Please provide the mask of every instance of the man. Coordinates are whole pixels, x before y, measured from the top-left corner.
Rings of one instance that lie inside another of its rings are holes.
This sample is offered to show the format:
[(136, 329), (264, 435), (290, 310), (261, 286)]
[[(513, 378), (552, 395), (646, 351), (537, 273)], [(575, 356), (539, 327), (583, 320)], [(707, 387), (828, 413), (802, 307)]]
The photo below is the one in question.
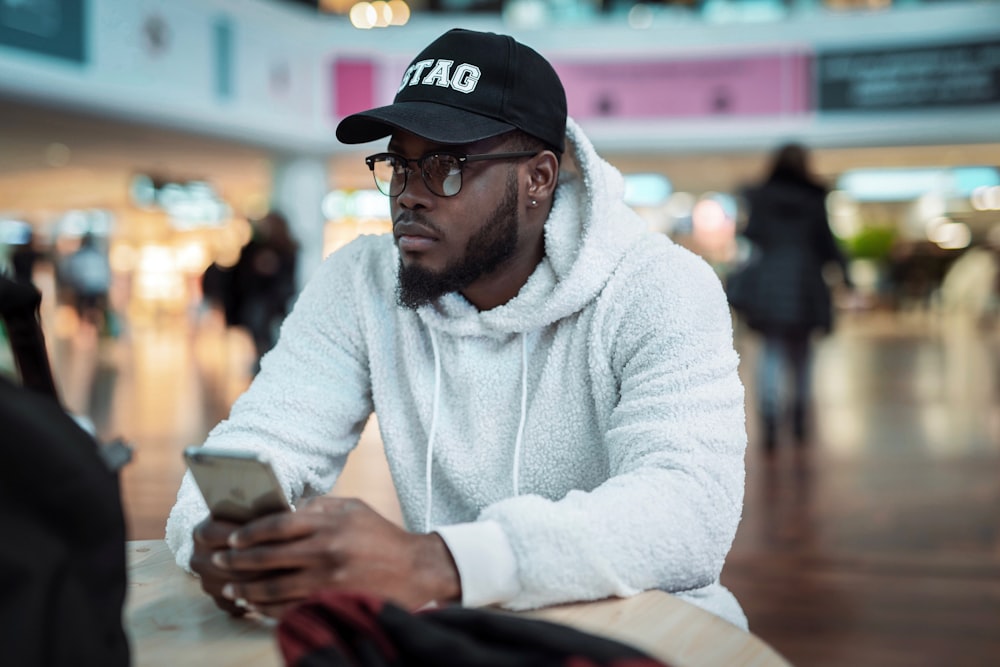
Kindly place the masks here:
[(108, 295), (111, 285), (112, 275), (107, 253), (99, 249), (97, 239), (90, 231), (81, 236), (80, 247), (66, 258), (65, 275), (74, 293), (75, 304), (78, 317), (81, 322), (88, 322), (100, 330), (107, 324)]
[[(408, 67), (392, 105), (348, 116), (338, 126), (338, 139), (356, 144), (390, 136), (387, 151), (366, 159), (381, 191), (390, 197), (394, 235), (362, 237), (327, 259), (301, 295), (257, 378), (206, 444), (267, 452), (292, 499), (309, 498), (292, 513), (268, 516), (241, 527), (205, 520), (206, 509), (189, 478), (184, 481), (166, 530), (179, 564), (199, 573), (205, 590), (232, 613), (248, 606), (273, 616), (322, 587), (365, 590), (415, 609), (431, 602), (528, 608), (664, 588), (745, 627), (739, 604), (717, 581), (741, 514), (746, 440), (743, 403), (728, 307), (718, 281), (706, 262), (653, 232), (622, 202), (623, 180), (615, 169), (600, 159), (576, 123), (567, 121), (565, 95), (555, 71), (539, 54), (505, 36), (453, 29), (430, 44)], [(319, 496), (329, 490), (374, 410), (408, 530), (397, 527), (358, 501)]]

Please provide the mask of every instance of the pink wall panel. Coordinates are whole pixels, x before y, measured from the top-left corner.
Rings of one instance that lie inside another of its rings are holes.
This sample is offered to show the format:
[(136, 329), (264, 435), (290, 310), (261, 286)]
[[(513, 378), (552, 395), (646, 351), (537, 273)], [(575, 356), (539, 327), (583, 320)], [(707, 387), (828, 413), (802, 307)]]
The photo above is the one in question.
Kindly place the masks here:
[[(570, 115), (579, 120), (595, 118), (614, 119), (702, 119), (732, 117), (761, 117), (803, 114), (810, 110), (810, 55), (801, 51), (692, 59), (657, 59), (601, 61), (557, 61), (553, 63), (565, 86)], [(339, 118), (364, 109), (391, 103), (391, 94), (378, 85), (381, 69), (390, 64), (373, 59), (341, 58), (334, 62), (335, 89), (334, 114)], [(394, 94), (398, 74), (392, 77)]]
[(808, 106), (808, 55), (802, 53), (749, 55), (741, 57), (718, 57), (698, 59), (611, 61), (596, 62), (566, 61), (554, 63), (566, 89), (570, 114), (578, 119), (599, 118), (645, 119), (666, 118), (702, 118), (718, 116), (769, 116), (806, 113)]
[(378, 106), (382, 102), (375, 100), (374, 92), (376, 64), (370, 59), (352, 59), (340, 58), (334, 61), (333, 74), (335, 78), (334, 99), (331, 107), (335, 117), (341, 118), (356, 112)]

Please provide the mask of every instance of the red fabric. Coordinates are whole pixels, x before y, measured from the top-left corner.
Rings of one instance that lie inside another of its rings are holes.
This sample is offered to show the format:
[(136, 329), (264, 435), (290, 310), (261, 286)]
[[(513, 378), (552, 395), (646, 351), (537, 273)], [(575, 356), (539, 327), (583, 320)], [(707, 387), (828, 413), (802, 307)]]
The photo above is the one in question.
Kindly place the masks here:
[(286, 613), (279, 624), (278, 637), (279, 646), (287, 665), (296, 665), (319, 647), (329, 647), (346, 655), (351, 649), (349, 642), (342, 641), (355, 633), (372, 638), (389, 660), (395, 660), (395, 650), (392, 643), (379, 626), (378, 617), (382, 610), (383, 601), (377, 597), (359, 594), (321, 592)]

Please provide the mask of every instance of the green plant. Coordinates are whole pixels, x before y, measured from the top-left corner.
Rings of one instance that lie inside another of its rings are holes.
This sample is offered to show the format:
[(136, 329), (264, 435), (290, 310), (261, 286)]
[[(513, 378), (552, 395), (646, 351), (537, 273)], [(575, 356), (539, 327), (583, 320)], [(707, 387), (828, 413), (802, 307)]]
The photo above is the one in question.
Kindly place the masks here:
[(842, 245), (846, 254), (853, 259), (864, 259), (881, 260), (887, 257), (895, 241), (897, 233), (893, 227), (882, 225), (871, 225), (862, 228), (859, 232), (852, 237), (842, 240)]

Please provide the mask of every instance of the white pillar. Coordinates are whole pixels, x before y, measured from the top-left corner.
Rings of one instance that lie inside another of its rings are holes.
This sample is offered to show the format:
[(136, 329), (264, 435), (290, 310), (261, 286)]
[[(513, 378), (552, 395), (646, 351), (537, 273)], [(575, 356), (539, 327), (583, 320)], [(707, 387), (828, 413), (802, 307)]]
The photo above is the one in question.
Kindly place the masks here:
[(299, 289), (307, 282), (322, 261), (324, 219), (321, 209), (321, 203), (329, 188), (326, 160), (313, 156), (277, 157), (272, 160), (272, 188), (271, 207), (283, 213), (288, 219), (292, 233), (300, 244), (297, 278)]

